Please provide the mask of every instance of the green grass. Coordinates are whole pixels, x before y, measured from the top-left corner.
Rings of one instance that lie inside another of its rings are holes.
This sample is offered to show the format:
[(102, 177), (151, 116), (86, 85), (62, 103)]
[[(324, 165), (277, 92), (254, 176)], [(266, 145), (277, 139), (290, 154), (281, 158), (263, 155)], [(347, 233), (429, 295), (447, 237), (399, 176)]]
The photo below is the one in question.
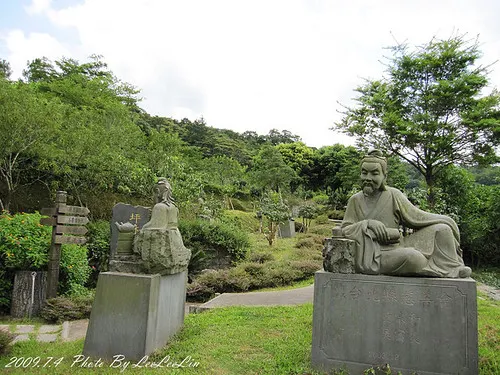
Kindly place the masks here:
[[(310, 354), (312, 338), (312, 304), (290, 307), (234, 307), (212, 310), (205, 313), (186, 316), (184, 329), (167, 347), (151, 356), (150, 361), (158, 362), (168, 355), (172, 361), (180, 362), (190, 355), (191, 360), (199, 363), (199, 367), (191, 368), (133, 369), (129, 366), (124, 373), (141, 374), (236, 374), (276, 374), (291, 375), (314, 374), (310, 367)], [(60, 365), (49, 370), (41, 368), (29, 368), (29, 373), (38, 374), (72, 374), (89, 373), (94, 371), (71, 366), (74, 356), (79, 355), (83, 347), (83, 340), (70, 343), (39, 343), (32, 340), (15, 344), (10, 354), (0, 358), (0, 368), (7, 374), (18, 374), (25, 373), (27, 369), (4, 368), (12, 357), (41, 357), (43, 364), (49, 357), (64, 358)], [(500, 302), (490, 300), (482, 294), (478, 296), (480, 375), (492, 375), (500, 373)], [(119, 374), (120, 370), (112, 368), (106, 363), (99, 373), (110, 374)]]
[(479, 340), (480, 374), (500, 374), (500, 301), (495, 301), (489, 298), (484, 294), (480, 292), (478, 294), (478, 320)]

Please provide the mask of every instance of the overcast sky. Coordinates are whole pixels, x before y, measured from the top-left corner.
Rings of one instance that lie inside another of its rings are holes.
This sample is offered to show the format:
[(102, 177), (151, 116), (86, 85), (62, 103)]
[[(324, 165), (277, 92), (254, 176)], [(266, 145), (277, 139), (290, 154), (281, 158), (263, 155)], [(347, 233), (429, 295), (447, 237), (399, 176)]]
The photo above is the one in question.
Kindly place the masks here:
[[(300, 136), (307, 145), (318, 147), (350, 140), (328, 129), (342, 116), (338, 112), (354, 95), (354, 88), (362, 83), (364, 78), (382, 78), (384, 67), (380, 62), (389, 52), (383, 48), (406, 41), (416, 45), (428, 42), (434, 35), (443, 38), (465, 33), (472, 38), (478, 36), (484, 56), (480, 63), (488, 64), (500, 59), (500, 0), (343, 0), (60, 0), (0, 0), (0, 56), (11, 63), (15, 78), (19, 77), (28, 60), (44, 56), (52, 60), (66, 56), (84, 62), (90, 54), (100, 54), (119, 78), (142, 89), (142, 106), (149, 114), (194, 120), (202, 116), (209, 126), (239, 131), (252, 130), (265, 135), (273, 128), (288, 130)], [(490, 76), (492, 87), (500, 87), (500, 63), (496, 63)]]

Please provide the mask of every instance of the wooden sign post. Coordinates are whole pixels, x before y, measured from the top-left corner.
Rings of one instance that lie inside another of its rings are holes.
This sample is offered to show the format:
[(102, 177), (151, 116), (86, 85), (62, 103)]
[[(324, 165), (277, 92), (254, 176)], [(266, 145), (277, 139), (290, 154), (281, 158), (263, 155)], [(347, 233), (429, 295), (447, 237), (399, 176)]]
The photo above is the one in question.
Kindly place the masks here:
[[(89, 222), (87, 216), (90, 211), (86, 207), (70, 206), (66, 204), (68, 194), (64, 191), (58, 191), (56, 194), (56, 200), (55, 207), (51, 208), (43, 208), (40, 214), (50, 216), (47, 218), (42, 218), (40, 222), (43, 225), (53, 226), (51, 246), (49, 252), (49, 257), (47, 279), (47, 298), (53, 298), (57, 296), (57, 292), (59, 280), (59, 276), (61, 252), (61, 244), (69, 243), (74, 244), (83, 244), (87, 241), (85, 237), (78, 237), (87, 234), (87, 229), (83, 226)], [(76, 216), (67, 216), (67, 214)]]

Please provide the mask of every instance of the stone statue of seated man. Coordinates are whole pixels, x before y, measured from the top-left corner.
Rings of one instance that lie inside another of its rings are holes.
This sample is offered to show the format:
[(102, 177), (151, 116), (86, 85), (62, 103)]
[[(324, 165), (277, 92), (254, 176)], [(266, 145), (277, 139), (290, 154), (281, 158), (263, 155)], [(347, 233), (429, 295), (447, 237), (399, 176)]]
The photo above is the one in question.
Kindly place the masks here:
[[(450, 217), (423, 211), (413, 205), (401, 191), (386, 185), (387, 171), (387, 162), (379, 150), (372, 150), (363, 159), (361, 165), (361, 173), (362, 191), (355, 194), (349, 199), (342, 225), (342, 231), (345, 237), (355, 241), (356, 250), (354, 260), (356, 272), (367, 274), (408, 275), (459, 278), (470, 277), (471, 269), (464, 264), (459, 243), (460, 238), (457, 225)], [(413, 233), (403, 237), (399, 230), (401, 225), (414, 229)]]

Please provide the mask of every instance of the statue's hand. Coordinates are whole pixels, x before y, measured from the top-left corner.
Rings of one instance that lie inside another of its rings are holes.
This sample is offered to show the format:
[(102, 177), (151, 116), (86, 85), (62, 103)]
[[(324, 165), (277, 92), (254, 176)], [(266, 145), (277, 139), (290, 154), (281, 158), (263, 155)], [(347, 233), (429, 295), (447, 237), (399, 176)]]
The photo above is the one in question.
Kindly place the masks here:
[(376, 239), (379, 243), (386, 244), (389, 242), (389, 237), (388, 232), (385, 225), (381, 222), (376, 220), (368, 220), (368, 224), (367, 227), (373, 231), (376, 237)]

